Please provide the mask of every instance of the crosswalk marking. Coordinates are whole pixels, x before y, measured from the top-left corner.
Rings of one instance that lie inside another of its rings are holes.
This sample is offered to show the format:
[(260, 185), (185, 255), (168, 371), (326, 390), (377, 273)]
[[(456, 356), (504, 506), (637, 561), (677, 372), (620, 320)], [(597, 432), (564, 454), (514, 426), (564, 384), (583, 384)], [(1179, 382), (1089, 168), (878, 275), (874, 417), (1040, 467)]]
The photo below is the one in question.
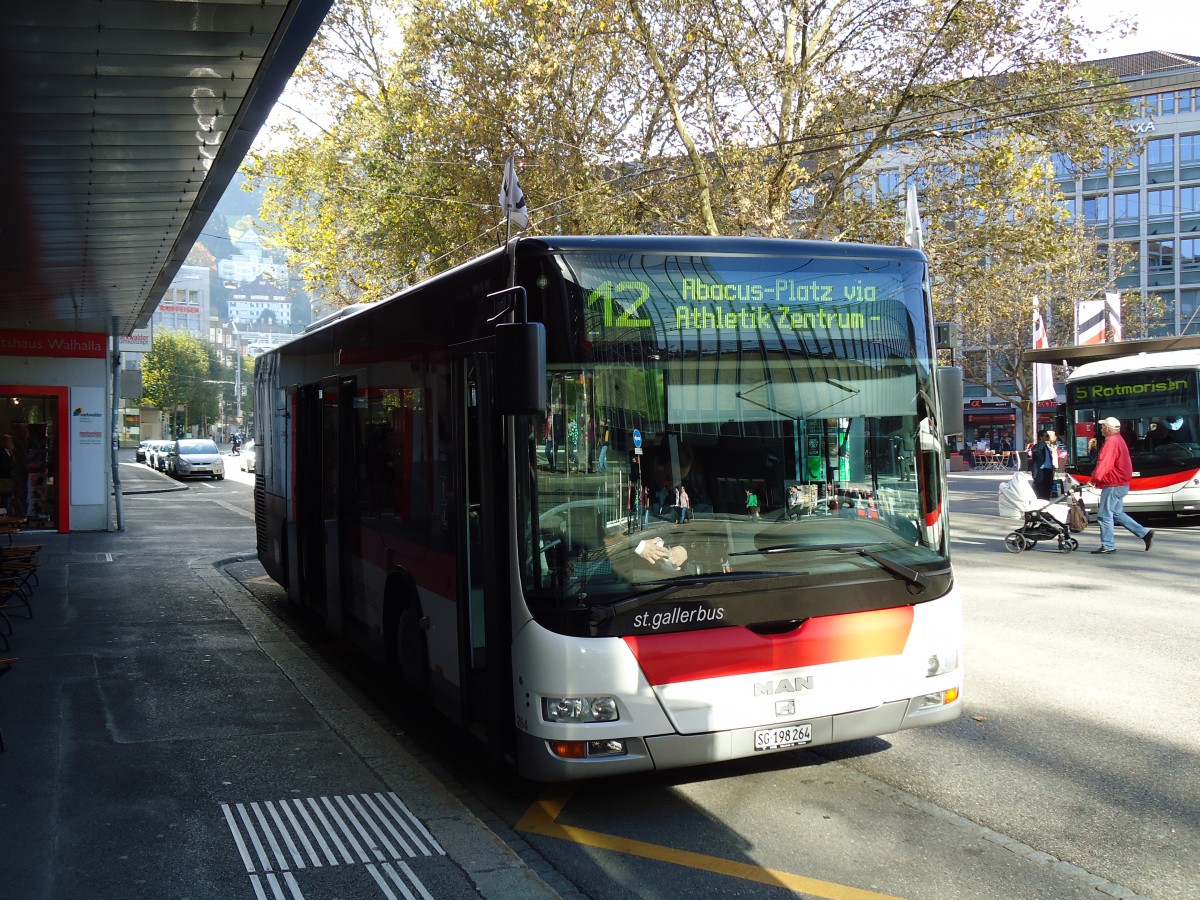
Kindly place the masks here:
[(220, 806), (257, 900), (303, 900), (304, 896), (295, 873), (308, 869), (361, 863), (388, 900), (434, 900), (405, 860), (446, 855), (444, 850), (422, 822), (392, 792), (365, 794), (229, 804)]

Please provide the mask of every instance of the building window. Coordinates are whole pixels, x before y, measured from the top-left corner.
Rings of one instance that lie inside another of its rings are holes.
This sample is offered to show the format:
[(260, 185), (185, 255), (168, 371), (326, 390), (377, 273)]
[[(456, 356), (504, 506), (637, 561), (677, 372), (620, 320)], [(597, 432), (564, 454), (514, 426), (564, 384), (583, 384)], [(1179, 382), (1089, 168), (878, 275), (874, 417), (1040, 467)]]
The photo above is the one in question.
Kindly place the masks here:
[(1175, 302), (1174, 291), (1148, 292), (1147, 317), (1147, 337), (1162, 337), (1176, 334)]
[(1114, 154), (1112, 160), (1114, 174), (1125, 173), (1138, 171), (1140, 167), (1140, 155), (1136, 152), (1130, 152), (1128, 155), (1118, 156)]
[(1153, 286), (1158, 286), (1174, 284), (1175, 280), (1174, 266), (1175, 260), (1175, 242), (1171, 240), (1162, 241), (1151, 240), (1147, 242), (1147, 255), (1149, 283)]
[(1170, 115), (1174, 115), (1176, 111), (1176, 96), (1174, 92), (1166, 92), (1161, 95), (1161, 114), (1165, 116)]
[(1200, 134), (1184, 134), (1180, 136), (1180, 159), (1181, 165), (1192, 165), (1200, 163)]
[(1052, 162), (1054, 171), (1054, 175), (1057, 180), (1069, 180), (1075, 178), (1075, 166), (1067, 154), (1062, 152), (1054, 152), (1052, 155)]
[(1147, 214), (1152, 219), (1174, 216), (1175, 208), (1174, 187), (1147, 191)]
[(1163, 168), (1173, 166), (1174, 158), (1174, 136), (1150, 139), (1146, 146), (1146, 154), (1149, 167), (1154, 168)]
[(1109, 221), (1109, 199), (1107, 194), (1093, 197), (1086, 197), (1083, 202), (1085, 222), (1090, 225), (1107, 225)]
[(1136, 221), (1139, 217), (1139, 202), (1140, 196), (1138, 192), (1116, 193), (1113, 199), (1114, 220), (1118, 222), (1129, 221)]
[(1067, 197), (1056, 200), (1056, 204), (1063, 212), (1065, 217), (1064, 221), (1069, 224), (1075, 222), (1075, 198), (1071, 197)]
[(1146, 153), (1149, 183), (1162, 183), (1173, 180), (1174, 158), (1174, 136), (1155, 138), (1148, 141), (1146, 147)]
[(1200, 334), (1200, 315), (1197, 315), (1197, 311), (1200, 306), (1200, 289), (1189, 289), (1180, 291), (1180, 302), (1181, 334)]
[(900, 176), (898, 170), (887, 170), (879, 173), (878, 180), (878, 186), (880, 198), (884, 199), (897, 196), (900, 182)]
[(1180, 273), (1180, 282), (1190, 284), (1200, 283), (1200, 238), (1187, 238), (1179, 240)]
[(1123, 267), (1118, 273), (1115, 281), (1117, 288), (1128, 289), (1135, 289), (1139, 287), (1141, 279), (1140, 275), (1141, 271), (1140, 261), (1139, 244), (1134, 242), (1126, 243), (1122, 242), (1120, 246), (1128, 253), (1127, 261)]
[(1192, 111), (1193, 105), (1193, 91), (1189, 90), (1184, 90), (1177, 93), (1178, 109), (1178, 113), (1187, 113)]

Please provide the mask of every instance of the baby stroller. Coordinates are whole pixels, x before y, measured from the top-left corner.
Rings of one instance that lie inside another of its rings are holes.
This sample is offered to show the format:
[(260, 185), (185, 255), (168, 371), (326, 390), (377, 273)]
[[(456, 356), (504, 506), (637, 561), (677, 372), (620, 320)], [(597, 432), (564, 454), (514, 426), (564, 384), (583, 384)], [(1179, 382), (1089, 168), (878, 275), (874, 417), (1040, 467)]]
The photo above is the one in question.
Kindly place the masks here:
[[(1068, 492), (1053, 500), (1043, 501), (1035, 495), (1028, 475), (1018, 472), (1010, 479), (1000, 485), (998, 497), (999, 512), (1002, 517), (1022, 520), (1022, 524), (1004, 538), (1005, 547), (1009, 552), (1018, 553), (1035, 547), (1039, 541), (1056, 540), (1058, 552), (1071, 552), (1078, 549), (1079, 543), (1072, 535), (1071, 519), (1079, 521), (1078, 515), (1083, 512), (1082, 503), (1076, 493)], [(1076, 504), (1079, 509), (1072, 514)]]

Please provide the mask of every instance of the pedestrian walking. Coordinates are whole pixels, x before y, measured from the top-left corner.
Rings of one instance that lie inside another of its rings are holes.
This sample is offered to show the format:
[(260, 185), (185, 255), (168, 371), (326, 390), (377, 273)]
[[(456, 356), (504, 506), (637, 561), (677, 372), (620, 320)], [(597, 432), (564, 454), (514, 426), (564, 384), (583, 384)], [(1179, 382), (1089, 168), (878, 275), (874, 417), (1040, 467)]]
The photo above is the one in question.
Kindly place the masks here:
[(1034, 444), (1030, 450), (1031, 470), (1034, 494), (1040, 499), (1047, 500), (1052, 498), (1057, 462), (1056, 433), (1051, 430), (1045, 430), (1039, 433), (1039, 441)]
[(601, 418), (598, 435), (599, 445), (596, 470), (599, 473), (607, 473), (607, 461), (610, 439), (610, 430), (606, 418)]
[(686, 524), (690, 517), (690, 510), (691, 506), (689, 497), (686, 489), (682, 483), (676, 486), (675, 502), (676, 518), (676, 524)]
[(747, 514), (750, 518), (756, 519), (760, 518), (759, 505), (759, 500), (757, 494), (750, 489), (745, 489), (745, 506)]
[(1143, 540), (1146, 551), (1150, 551), (1155, 532), (1141, 525), (1123, 511), (1123, 500), (1130, 488), (1132, 476), (1132, 464), (1128, 448), (1121, 434), (1121, 423), (1116, 417), (1109, 417), (1100, 421), (1102, 443), (1089, 487), (1101, 490), (1097, 516), (1100, 527), (1101, 545), (1093, 554), (1108, 554), (1116, 552), (1114, 528), (1114, 523), (1118, 523)]

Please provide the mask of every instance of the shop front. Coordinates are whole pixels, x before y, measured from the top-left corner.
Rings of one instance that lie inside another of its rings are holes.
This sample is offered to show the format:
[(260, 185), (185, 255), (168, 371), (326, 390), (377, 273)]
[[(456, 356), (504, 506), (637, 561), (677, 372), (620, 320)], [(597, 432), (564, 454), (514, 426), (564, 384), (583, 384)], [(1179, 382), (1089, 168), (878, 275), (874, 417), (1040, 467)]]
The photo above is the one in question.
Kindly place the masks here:
[(24, 518), (31, 529), (62, 531), (108, 529), (111, 487), (109, 465), (112, 428), (107, 389), (107, 335), (87, 332), (27, 331), (0, 329), (0, 505), (6, 515)]
[(971, 400), (964, 408), (964, 422), (963, 449), (1001, 451), (1018, 449), (1015, 444), (1017, 437), (1017, 410), (1012, 404), (1000, 401), (989, 401)]
[(0, 505), (5, 515), (27, 519), (30, 527), (57, 530), (68, 515), (61, 502), (67, 495), (61, 490), (63, 470), (61, 424), (66, 420), (67, 394), (65, 389), (52, 387), (0, 385)]

